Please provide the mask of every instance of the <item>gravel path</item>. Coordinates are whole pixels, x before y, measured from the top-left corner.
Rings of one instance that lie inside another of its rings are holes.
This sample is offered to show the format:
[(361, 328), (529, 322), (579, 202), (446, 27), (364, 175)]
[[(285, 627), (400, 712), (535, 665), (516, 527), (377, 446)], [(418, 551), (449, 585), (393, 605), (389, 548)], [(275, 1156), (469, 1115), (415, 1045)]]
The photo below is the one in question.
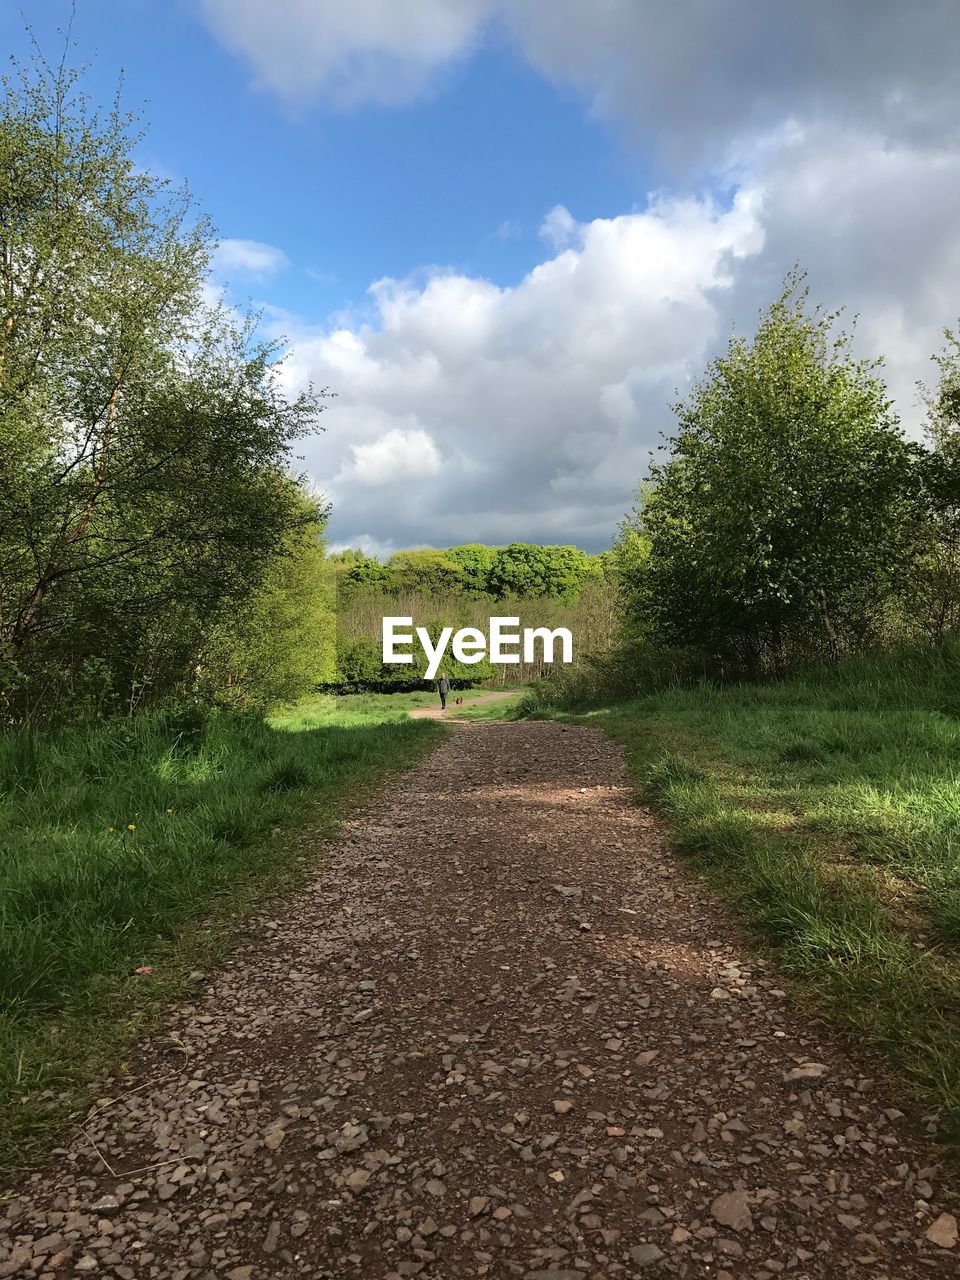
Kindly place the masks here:
[(788, 1011), (783, 994), (715, 904), (666, 850), (652, 815), (633, 805), (618, 748), (594, 730), (545, 723), (459, 724), (430, 759), (390, 785), (367, 814), (347, 824), (315, 883), (279, 919), (264, 920), (222, 973), (170, 1016), (169, 1036), (146, 1044), (138, 1075), (98, 1103), (74, 1144), (24, 1187), (0, 1219), (0, 1275), (249, 1280), (277, 1277), (525, 1277), (530, 1280), (636, 1277), (907, 1277), (957, 1274), (956, 1223), (938, 1185), (938, 1156), (922, 1124), (898, 1111), (896, 1093), (862, 1078), (864, 1069), (810, 1018)]

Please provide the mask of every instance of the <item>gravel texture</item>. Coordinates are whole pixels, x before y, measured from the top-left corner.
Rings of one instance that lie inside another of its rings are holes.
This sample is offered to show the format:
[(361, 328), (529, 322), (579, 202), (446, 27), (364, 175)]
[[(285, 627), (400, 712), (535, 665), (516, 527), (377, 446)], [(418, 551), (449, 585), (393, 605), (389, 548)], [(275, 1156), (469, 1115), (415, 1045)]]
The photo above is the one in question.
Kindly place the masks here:
[(345, 825), (314, 884), (275, 919), (263, 919), (220, 974), (197, 976), (198, 998), (172, 1011), (167, 1035), (145, 1043), (135, 1078), (109, 1082), (75, 1139), (0, 1212), (0, 1275), (245, 1280), (275, 1277), (515, 1277), (537, 1280), (632, 1277), (887, 1277), (958, 1274), (957, 1222), (939, 1184), (940, 1158), (924, 1124), (809, 1016), (789, 1010), (775, 977), (747, 948), (722, 909), (668, 852), (653, 815), (633, 804), (619, 749), (595, 730), (551, 723), (459, 724), (429, 759), (389, 785), (368, 812)]

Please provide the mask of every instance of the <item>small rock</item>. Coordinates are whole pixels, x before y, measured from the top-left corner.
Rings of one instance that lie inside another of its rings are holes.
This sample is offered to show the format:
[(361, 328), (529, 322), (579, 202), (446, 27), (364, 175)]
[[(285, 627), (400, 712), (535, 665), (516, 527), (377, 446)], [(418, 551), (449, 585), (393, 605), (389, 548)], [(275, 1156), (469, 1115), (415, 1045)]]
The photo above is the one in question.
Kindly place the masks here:
[(746, 1193), (742, 1191), (731, 1191), (722, 1194), (715, 1199), (711, 1206), (711, 1212), (714, 1218), (722, 1225), (738, 1232), (745, 1230), (752, 1230), (753, 1222), (748, 1203)]
[(662, 1250), (654, 1244), (647, 1243), (630, 1248), (630, 1256), (632, 1261), (637, 1267), (644, 1268), (654, 1264), (665, 1256)]
[(958, 1225), (956, 1217), (948, 1213), (944, 1212), (937, 1218), (925, 1232), (926, 1239), (941, 1248), (950, 1249), (954, 1248), (958, 1242)]
[(799, 1081), (815, 1080), (824, 1077), (829, 1071), (829, 1067), (822, 1063), (806, 1062), (786, 1073), (784, 1079), (785, 1083), (791, 1083)]

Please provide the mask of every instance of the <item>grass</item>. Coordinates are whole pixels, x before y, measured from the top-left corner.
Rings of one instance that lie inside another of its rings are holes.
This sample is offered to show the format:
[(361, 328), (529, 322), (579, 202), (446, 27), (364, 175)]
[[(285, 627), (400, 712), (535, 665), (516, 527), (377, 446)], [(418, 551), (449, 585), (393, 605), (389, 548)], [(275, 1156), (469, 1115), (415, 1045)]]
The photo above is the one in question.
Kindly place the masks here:
[[(369, 724), (396, 724), (408, 721), (410, 710), (439, 707), (438, 695), (431, 691), (415, 691), (410, 693), (333, 695), (321, 695), (308, 699), (275, 721), (279, 726), (305, 728)], [(464, 706), (456, 707), (453, 702), (456, 692), (449, 697), (444, 719), (505, 719), (519, 703), (525, 688), (498, 689), (494, 690), (478, 689), (463, 692)], [(512, 695), (510, 699), (482, 700), (491, 692), (506, 692)]]
[(304, 729), (410, 723), (408, 712), (413, 709), (438, 706), (437, 694), (427, 691), (415, 691), (407, 693), (380, 694), (376, 693), (339, 696), (331, 694), (319, 695), (307, 699), (296, 707), (273, 718), (272, 724), (287, 729)]
[[(857, 1038), (879, 1050), (943, 1113), (945, 1138), (960, 1142), (960, 659), (951, 649), (856, 661), (836, 669), (808, 672), (778, 683), (672, 688), (621, 705), (577, 709), (585, 720), (602, 726), (623, 743), (642, 794), (665, 815), (675, 842), (734, 904), (747, 922), (776, 949), (780, 960)], [(532, 699), (525, 704), (528, 714), (563, 714)]]
[[(451, 707), (448, 702), (447, 719), (453, 712), (453, 718), (471, 721), (499, 721), (516, 719), (525, 693), (524, 689), (501, 690), (509, 694), (509, 698), (500, 698), (476, 705), (472, 705), (468, 702), (459, 708)], [(500, 690), (490, 692), (502, 692)]]
[[(189, 989), (189, 972), (215, 966), (244, 916), (307, 874), (320, 840), (332, 833), (339, 817), (390, 770), (409, 765), (436, 741), (441, 727), (368, 709), (320, 725), (298, 710), (268, 724), (255, 718), (187, 713), (0, 736), (0, 1171), (8, 1173), (42, 1156), (70, 1118), (89, 1105), (89, 1082), (102, 1072), (120, 1067), (137, 1034), (159, 1019), (166, 1000)], [(285, 830), (293, 824), (307, 831), (293, 839)], [(152, 966), (153, 975), (135, 975), (139, 966)]]

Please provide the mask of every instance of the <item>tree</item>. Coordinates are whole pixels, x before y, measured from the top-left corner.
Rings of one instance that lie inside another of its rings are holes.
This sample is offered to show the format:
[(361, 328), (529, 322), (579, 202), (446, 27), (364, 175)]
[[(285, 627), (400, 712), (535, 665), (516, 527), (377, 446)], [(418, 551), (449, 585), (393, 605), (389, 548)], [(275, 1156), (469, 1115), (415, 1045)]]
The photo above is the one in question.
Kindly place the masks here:
[(481, 596), (490, 594), (490, 575), (496, 559), (497, 549), (483, 544), (473, 543), (449, 548), (446, 553), (449, 559), (459, 565), (462, 571), (462, 589), (466, 595)]
[(338, 598), (346, 604), (361, 588), (385, 588), (389, 579), (389, 574), (385, 566), (377, 559), (369, 557), (360, 550), (348, 548), (331, 556), (330, 561), (335, 574)]
[(311, 428), (320, 404), (312, 392), (288, 401), (276, 375), (276, 348), (257, 343), (252, 323), (238, 325), (227, 311), (203, 306), (203, 292), (213, 240), (208, 222), (195, 216), (189, 197), (136, 166), (131, 117), (96, 112), (78, 90), (78, 73), (40, 63), (6, 81), (0, 124), (0, 656), (7, 673), (9, 711), (15, 686), (31, 706), (61, 699), (89, 667), (120, 705), (131, 705), (135, 689), (160, 691), (188, 678), (204, 630), (257, 589), (292, 534), (308, 520), (287, 466), (291, 443)]
[(273, 561), (261, 586), (245, 604), (223, 620), (204, 642), (198, 673), (198, 683), (207, 700), (242, 710), (266, 711), (279, 705), (291, 705), (319, 685), (336, 679), (335, 596), (332, 568), (325, 556), (323, 534), (327, 512), (321, 503), (304, 495), (301, 499), (309, 521), (289, 534), (282, 554)]
[(733, 657), (751, 670), (781, 667), (790, 654), (823, 652), (833, 657), (869, 639), (906, 563), (917, 520), (917, 450), (903, 439), (875, 363), (853, 360), (847, 335), (834, 336), (835, 316), (809, 310), (801, 274), (794, 273), (761, 321), (752, 342), (735, 336), (687, 400), (676, 407), (679, 423), (669, 460), (651, 469), (652, 490), (642, 501), (635, 527), (651, 544), (639, 586), (639, 609), (659, 642), (696, 645), (719, 657)]
[(611, 556), (612, 564), (608, 570), (608, 577), (615, 580), (626, 609), (626, 621), (630, 623), (632, 630), (642, 629), (644, 624), (645, 580), (651, 549), (650, 539), (643, 530), (644, 506), (650, 494), (650, 486), (644, 483), (637, 488), (634, 509), (621, 522)]
[(589, 558), (586, 553), (573, 546), (555, 546), (519, 543), (513, 543), (498, 550), (489, 575), (490, 591), (499, 599), (510, 595), (530, 598), (547, 597), (568, 602), (577, 599), (589, 570)]
[(927, 410), (927, 435), (929, 447), (923, 458), (923, 478), (927, 512), (905, 609), (932, 639), (940, 640), (945, 633), (960, 627), (960, 335), (946, 329), (944, 349), (933, 358), (938, 370), (937, 386), (921, 389)]
[(384, 588), (394, 594), (406, 592), (433, 595), (457, 594), (461, 591), (464, 580), (464, 571), (460, 564), (443, 551), (430, 549), (395, 552), (387, 564), (388, 578)]

